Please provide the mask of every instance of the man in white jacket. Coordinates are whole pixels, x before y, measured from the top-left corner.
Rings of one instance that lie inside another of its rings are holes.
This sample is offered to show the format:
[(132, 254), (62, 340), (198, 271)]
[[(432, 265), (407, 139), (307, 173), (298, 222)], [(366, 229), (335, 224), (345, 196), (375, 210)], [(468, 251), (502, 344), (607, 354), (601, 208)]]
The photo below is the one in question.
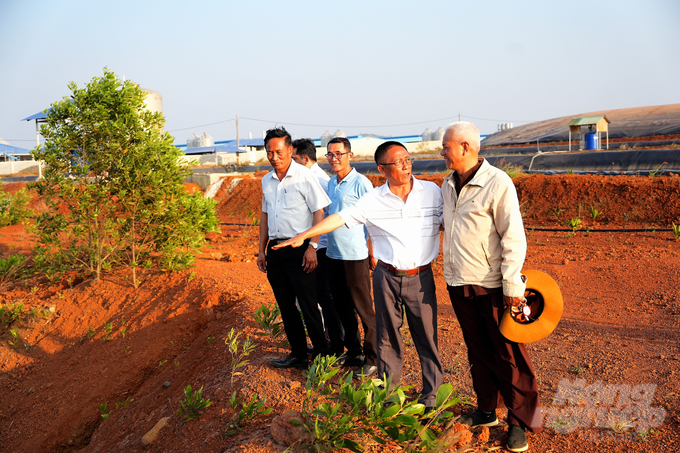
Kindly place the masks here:
[(505, 306), (519, 306), (524, 298), (525, 285), (521, 273), (527, 246), (516, 190), (510, 177), (478, 156), (480, 145), (479, 130), (471, 123), (459, 122), (451, 125), (443, 136), (441, 153), (452, 173), (446, 177), (442, 185), (444, 204), (444, 274), (453, 308), (456, 313), (467, 346), (473, 384), (477, 397), (477, 411), (459, 418), (459, 422), (472, 426), (493, 426), (498, 424), (495, 409), (504, 403), (508, 410), (507, 422), (509, 426), (507, 448), (511, 451), (526, 451), (528, 447), (525, 429), (538, 433), (542, 430), (537, 385), (532, 364), (525, 346), (505, 339), (499, 331), (499, 325)]

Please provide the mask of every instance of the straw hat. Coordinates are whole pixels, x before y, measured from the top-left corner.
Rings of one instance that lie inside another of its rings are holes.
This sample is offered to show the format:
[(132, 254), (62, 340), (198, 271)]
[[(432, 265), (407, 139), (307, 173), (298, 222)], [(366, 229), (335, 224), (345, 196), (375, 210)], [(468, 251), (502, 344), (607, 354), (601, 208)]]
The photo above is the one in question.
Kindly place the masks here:
[(531, 343), (547, 337), (556, 327), (561, 317), (563, 309), (563, 299), (558, 286), (554, 279), (545, 273), (534, 270), (526, 270), (521, 273), (527, 277), (525, 297), (527, 306), (530, 310), (529, 319), (525, 321), (520, 321), (511, 316), (511, 307), (506, 308), (500, 323), (500, 330), (504, 337), (511, 341), (518, 343)]

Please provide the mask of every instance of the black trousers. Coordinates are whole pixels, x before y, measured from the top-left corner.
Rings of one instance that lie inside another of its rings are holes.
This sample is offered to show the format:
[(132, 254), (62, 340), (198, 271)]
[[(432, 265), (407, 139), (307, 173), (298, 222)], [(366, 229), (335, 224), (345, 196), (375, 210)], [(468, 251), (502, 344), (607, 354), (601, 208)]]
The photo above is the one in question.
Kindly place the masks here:
[[(277, 250), (272, 249), (273, 244), (270, 242), (267, 249), (267, 276), (280, 310), (285, 332), (291, 347), (291, 354), (298, 358), (307, 358), (307, 344), (305, 332), (305, 325), (316, 354), (329, 354), (328, 344), (323, 330), (321, 314), (317, 306), (315, 274), (305, 272), (302, 266), (303, 257), (308, 245), (308, 240), (302, 246), (297, 248), (287, 247)], [(296, 305), (296, 297), (304, 320), (304, 324)]]
[(344, 329), (339, 315), (336, 310), (331, 291), (330, 284), (328, 277), (328, 265), (329, 259), (326, 255), (326, 247), (317, 249), (317, 258), (318, 264), (315, 270), (317, 300), (322, 309), (323, 323), (330, 342), (330, 348), (331, 352), (337, 355), (341, 355), (344, 351)]
[(539, 406), (538, 388), (531, 360), (524, 344), (520, 344), (509, 341), (500, 333), (499, 326), (504, 309), (502, 292), (468, 297), (464, 297), (455, 291), (454, 287), (448, 286), (451, 302), (459, 322), (467, 348), (474, 390), (477, 395), (479, 410), (492, 411), (504, 404), (508, 410), (507, 423), (521, 426), (533, 432), (540, 432), (542, 428), (542, 417)]
[[(335, 309), (344, 328), (345, 336), (343, 341), (349, 357), (356, 356), (363, 353), (366, 359), (366, 364), (377, 365), (377, 348), (376, 319), (370, 289), (370, 274), (369, 259), (359, 260), (340, 260), (328, 258), (328, 273)], [(362, 349), (358, 326), (357, 313), (361, 320), (364, 331), (364, 341)]]

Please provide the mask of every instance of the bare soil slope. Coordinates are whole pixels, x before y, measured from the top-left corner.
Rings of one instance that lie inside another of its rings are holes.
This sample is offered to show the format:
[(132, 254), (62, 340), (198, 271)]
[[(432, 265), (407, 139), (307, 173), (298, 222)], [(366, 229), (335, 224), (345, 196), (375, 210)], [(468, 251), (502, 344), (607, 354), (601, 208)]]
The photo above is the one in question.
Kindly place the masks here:
[[(257, 230), (251, 219), (260, 217), (260, 177), (242, 176), (239, 183), (226, 182), (218, 196), (220, 217), (224, 223), (247, 223), (251, 226), (223, 225), (221, 234), (212, 234), (194, 269), (179, 273), (146, 272), (141, 287), (134, 291), (123, 271), (111, 272), (94, 285), (70, 275), (51, 282), (45, 276), (2, 285), (0, 304), (23, 304), (24, 311), (35, 310), (10, 324), (0, 323), (0, 452), (218, 452), (227, 451), (282, 452), (285, 448), (275, 444), (268, 428), (274, 416), (298, 407), (305, 390), (301, 371), (273, 369), (267, 362), (287, 353), (284, 347), (261, 332), (251, 316), (260, 305), (274, 300), (265, 275), (256, 270)], [(679, 350), (680, 291), (677, 271), (680, 266), (680, 244), (671, 233), (654, 230), (680, 223), (680, 178), (565, 176), (524, 176), (515, 180), (525, 214), (529, 249), (526, 267), (547, 272), (557, 280), (566, 301), (563, 318), (553, 335), (529, 346), (538, 374), (542, 403), (547, 412), (545, 432), (530, 436), (531, 452), (680, 451)], [(586, 401), (552, 401), (566, 381), (577, 386), (581, 379), (588, 385), (600, 383), (619, 390), (638, 385), (655, 385), (650, 406), (664, 411), (663, 423), (644, 439), (620, 423), (600, 428), (587, 423), (578, 427), (571, 416)], [(440, 259), (434, 264), (438, 290), (440, 347), (448, 381), (474, 401), (462, 335), (447, 297)], [(232, 412), (228, 399), (235, 390), (247, 397), (266, 397), (273, 414), (254, 420), (235, 436), (223, 436)], [(231, 379), (230, 358), (223, 339), (232, 327), (254, 338), (258, 345), (243, 375)], [(176, 414), (186, 385), (198, 388), (213, 402), (197, 420), (184, 424)], [(19, 251), (27, 254), (35, 240), (22, 226), (0, 228), (0, 258)], [(591, 233), (542, 232), (531, 228), (564, 226), (565, 221), (579, 214), (585, 226), (595, 228)], [(483, 444), (476, 436), (467, 451), (494, 451), (504, 444), (504, 423)], [(404, 382), (419, 385), (420, 370), (414, 347), (408, 346)], [(139, 440), (163, 417), (171, 418), (154, 443), (145, 448)], [(604, 228), (624, 228), (649, 228), (647, 232), (597, 232)], [(108, 403), (109, 419), (103, 419), (98, 405)], [(399, 448), (371, 445), (368, 451), (391, 451)], [(591, 205), (602, 213), (592, 220)], [(459, 406), (457, 413), (470, 412), (470, 406)], [(442, 175), (427, 177), (441, 183)]]

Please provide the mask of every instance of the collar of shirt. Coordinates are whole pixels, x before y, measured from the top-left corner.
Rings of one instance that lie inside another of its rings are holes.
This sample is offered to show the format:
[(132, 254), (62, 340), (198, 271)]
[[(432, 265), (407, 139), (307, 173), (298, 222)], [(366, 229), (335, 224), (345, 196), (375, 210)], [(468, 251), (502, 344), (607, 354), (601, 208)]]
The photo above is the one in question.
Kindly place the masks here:
[(330, 179), (334, 179), (336, 184), (337, 185), (350, 181), (352, 181), (359, 173), (354, 169), (356, 168), (351, 168), (350, 171), (342, 180), (338, 181), (338, 179), (337, 175), (335, 175)]
[[(294, 174), (299, 172), (301, 168), (307, 168), (297, 163), (293, 160), (291, 160), (291, 162), (286, 174), (283, 179), (293, 175)], [(275, 170), (272, 170), (268, 175), (275, 179), (280, 181), (277, 174)]]
[[(381, 197), (382, 196), (386, 196), (391, 195), (397, 198), (402, 199), (396, 195), (391, 191), (389, 187), (389, 183), (386, 181), (383, 185), (379, 187)], [(412, 187), (411, 192), (418, 190), (419, 191), (423, 189), (423, 186), (420, 180), (411, 175), (411, 180), (413, 183)], [(409, 197), (410, 195), (412, 193), (409, 193)], [(408, 197), (407, 200), (408, 202)]]
[(459, 176), (457, 172), (453, 172), (454, 187), (458, 195), (463, 187), (469, 183), (474, 177), (484, 162), (484, 158), (479, 158), (477, 163), (472, 169), (471, 174), (467, 177), (465, 181), (461, 181)]

